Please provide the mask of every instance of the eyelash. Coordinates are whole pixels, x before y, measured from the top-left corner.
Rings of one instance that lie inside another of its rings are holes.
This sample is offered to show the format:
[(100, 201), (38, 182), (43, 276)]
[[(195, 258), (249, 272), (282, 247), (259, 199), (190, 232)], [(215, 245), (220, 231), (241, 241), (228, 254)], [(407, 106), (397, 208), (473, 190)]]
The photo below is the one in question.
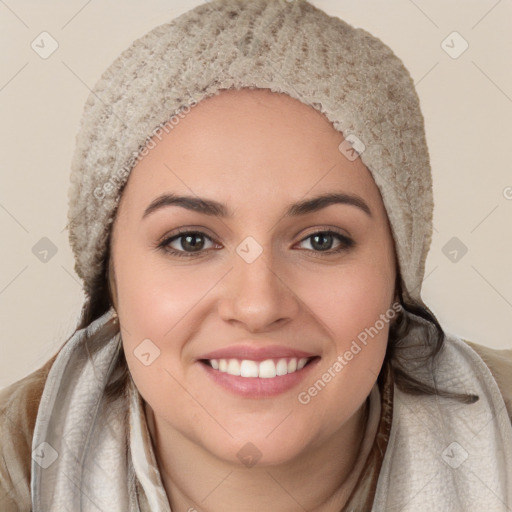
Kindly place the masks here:
[[(157, 243), (157, 248), (170, 255), (185, 258), (201, 257), (208, 249), (193, 253), (171, 249), (167, 247), (171, 242), (186, 235), (201, 235), (213, 242), (212, 238), (200, 231), (186, 230), (181, 230), (176, 234), (175, 234), (170, 237), (166, 237), (161, 241)], [(331, 229), (317, 231), (300, 240), (301, 243), (316, 235), (323, 234), (333, 235), (341, 242), (339, 248), (325, 251), (318, 251), (307, 249), (310, 252), (315, 253), (315, 256), (322, 257), (326, 257), (331, 256), (353, 248), (355, 246), (355, 242), (348, 237), (338, 232)]]

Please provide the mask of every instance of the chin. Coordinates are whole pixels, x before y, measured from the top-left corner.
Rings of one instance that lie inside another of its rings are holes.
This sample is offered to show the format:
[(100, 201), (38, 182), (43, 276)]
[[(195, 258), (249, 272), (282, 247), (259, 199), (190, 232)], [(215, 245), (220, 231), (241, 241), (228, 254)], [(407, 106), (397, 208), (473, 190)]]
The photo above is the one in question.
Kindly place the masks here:
[(287, 423), (292, 418), (285, 419), (288, 413), (276, 418), (259, 421), (251, 421), (246, 425), (238, 423), (236, 428), (227, 426), (227, 430), (234, 436), (230, 437), (226, 432), (217, 429), (216, 435), (204, 438), (205, 429), (202, 430), (203, 438), (197, 440), (207, 452), (228, 463), (249, 467), (261, 467), (282, 465), (301, 457), (307, 449), (318, 440), (316, 430), (305, 421), (300, 421), (300, 431), (297, 427), (297, 422)]

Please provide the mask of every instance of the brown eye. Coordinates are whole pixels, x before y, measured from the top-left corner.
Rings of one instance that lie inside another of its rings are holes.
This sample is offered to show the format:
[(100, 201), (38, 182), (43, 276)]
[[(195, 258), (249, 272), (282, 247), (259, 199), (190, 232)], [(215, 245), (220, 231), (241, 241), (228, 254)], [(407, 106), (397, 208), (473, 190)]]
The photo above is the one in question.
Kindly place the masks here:
[[(173, 256), (182, 257), (189, 257), (200, 256), (213, 247), (204, 247), (208, 241), (215, 246), (215, 242), (207, 235), (200, 231), (183, 231), (166, 238), (158, 244), (158, 248)], [(352, 248), (355, 244), (353, 240), (342, 234), (331, 230), (325, 230), (316, 232), (304, 238), (301, 243), (310, 240), (311, 249), (308, 249), (309, 252), (327, 256), (339, 253)], [(338, 242), (338, 246), (332, 249), (336, 239)]]
[(190, 251), (195, 252), (200, 250), (205, 246), (204, 237), (199, 233), (189, 233), (191, 234), (181, 235), (175, 239), (177, 240), (181, 240), (180, 244), (182, 249), (186, 251)]
[[(324, 252), (328, 254), (337, 253), (355, 246), (353, 240), (337, 232), (329, 230), (330, 231), (319, 231), (310, 235), (302, 240), (301, 243), (311, 239), (310, 244), (314, 252)], [(336, 239), (339, 241), (338, 248), (332, 249), (333, 244)]]
[(157, 246), (166, 252), (179, 257), (191, 257), (205, 252), (205, 244), (207, 240), (213, 243), (212, 239), (204, 233), (197, 231), (184, 231), (165, 239)]

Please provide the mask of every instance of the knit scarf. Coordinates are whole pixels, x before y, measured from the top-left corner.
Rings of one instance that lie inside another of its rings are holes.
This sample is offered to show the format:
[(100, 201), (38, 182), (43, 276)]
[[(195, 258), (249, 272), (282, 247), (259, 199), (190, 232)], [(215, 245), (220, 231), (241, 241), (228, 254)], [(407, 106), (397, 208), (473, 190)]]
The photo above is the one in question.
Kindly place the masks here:
[[(93, 353), (86, 340), (114, 318), (110, 310), (85, 328), (75, 333), (61, 350), (51, 368), (42, 394), (34, 431), (32, 449), (34, 453), (31, 465), (31, 487), (33, 512), (63, 511), (170, 512), (168, 500), (158, 472), (147, 427), (141, 419), (143, 413), (140, 397), (131, 379), (126, 393), (114, 403), (106, 401), (105, 390), (122, 347), (119, 333)], [(424, 366), (415, 368), (416, 375), (442, 389), (477, 394), (481, 399), (470, 405), (437, 396), (405, 394), (395, 386), (392, 428), (377, 486), (372, 512), (462, 511), (471, 512), (512, 510), (512, 428), (501, 393), (487, 366), (469, 346), (455, 336), (448, 336), (433, 373)]]

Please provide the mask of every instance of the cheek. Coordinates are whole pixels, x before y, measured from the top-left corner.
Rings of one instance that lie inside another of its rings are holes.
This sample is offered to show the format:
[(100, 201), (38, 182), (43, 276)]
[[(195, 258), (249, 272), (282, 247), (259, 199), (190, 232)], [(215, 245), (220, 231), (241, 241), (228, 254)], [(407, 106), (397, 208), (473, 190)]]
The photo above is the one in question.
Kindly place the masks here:
[(369, 257), (355, 259), (324, 276), (318, 275), (304, 283), (303, 292), (317, 319), (328, 331), (328, 336), (332, 343), (325, 355), (322, 364), (302, 389), (301, 402), (322, 411), (331, 411), (333, 425), (341, 424), (357, 410), (370, 392), (378, 376), (384, 359), (388, 341), (389, 327), (396, 313), (391, 307), (394, 290), (394, 269), (392, 259), (383, 265), (383, 258), (375, 259)]
[(159, 401), (163, 389), (175, 397), (182, 395), (178, 382), (186, 378), (189, 348), (200, 321), (199, 317), (203, 312), (205, 298), (219, 280), (220, 271), (211, 267), (199, 265), (194, 268), (187, 266), (172, 265), (163, 257), (147, 251), (144, 255), (133, 251), (115, 260), (118, 296), (118, 310), (122, 331), (123, 346), (128, 366), (137, 387), (144, 398), (152, 405)]
[(218, 279), (200, 265), (194, 268), (189, 266), (181, 266), (167, 262), (164, 256), (146, 250), (144, 254), (142, 250), (120, 258), (116, 262), (117, 287), (119, 298), (119, 314), (121, 321), (124, 321), (127, 330), (141, 336), (161, 339), (172, 336), (172, 330), (196, 305)]
[(174, 424), (184, 430), (191, 428), (183, 411), (188, 411), (190, 416), (202, 414), (200, 410), (195, 410), (189, 394), (184, 389), (182, 383), (187, 381), (187, 369), (186, 360), (187, 346), (195, 331), (197, 310), (200, 310), (200, 301), (212, 286), (214, 276), (202, 276), (188, 270), (163, 268), (161, 263), (147, 257), (139, 260), (135, 257), (126, 259), (117, 272), (119, 287), (119, 308), (118, 312), (122, 329), (123, 346), (128, 367), (138, 391), (154, 410), (167, 417)]
[(331, 268), (328, 272), (312, 274), (301, 279), (300, 290), (300, 295), (316, 316), (330, 331), (330, 335), (336, 339), (340, 350), (349, 338), (355, 337), (366, 328), (374, 325), (381, 315), (390, 309), (394, 292), (394, 274), (392, 265), (383, 265), (381, 261), (355, 260), (337, 268)]

